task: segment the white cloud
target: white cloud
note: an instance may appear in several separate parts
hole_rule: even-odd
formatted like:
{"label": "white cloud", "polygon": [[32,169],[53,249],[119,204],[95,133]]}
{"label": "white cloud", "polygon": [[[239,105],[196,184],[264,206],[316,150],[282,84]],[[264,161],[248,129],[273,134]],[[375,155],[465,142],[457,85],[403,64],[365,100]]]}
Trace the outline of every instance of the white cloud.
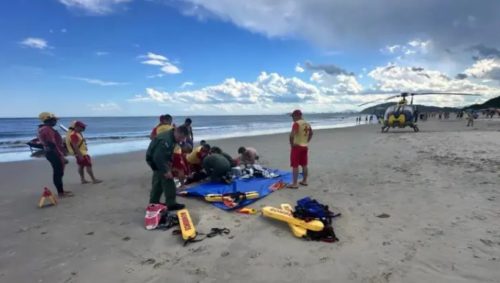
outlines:
{"label": "white cloud", "polygon": [[477,61],[470,67],[465,70],[464,74],[471,77],[481,79],[491,79],[500,81],[500,58],[488,58],[482,59]]}
{"label": "white cloud", "polygon": [[397,45],[387,46],[383,49],[380,51],[389,53],[393,54],[394,53],[401,48],[401,46],[396,44]]}
{"label": "white cloud", "polygon": [[109,52],[103,51],[96,51],[95,54],[97,56],[104,56],[109,55]]}
{"label": "white cloud", "polygon": [[427,54],[430,50],[432,46],[432,40],[426,40],[414,39],[404,44],[400,44],[388,45],[380,50],[383,54],[395,55],[399,55],[401,59],[404,55],[409,56],[407,55],[422,54]]}
{"label": "white cloud", "polygon": [[95,112],[113,112],[120,111],[121,109],[121,107],[117,104],[114,102],[108,102],[104,103],[92,104],[88,105],[91,110]]}
{"label": "white cloud", "polygon": [[45,39],[39,38],[29,37],[20,42],[21,45],[32,48],[44,50],[43,49],[49,48],[47,41]]}
{"label": "white cloud", "polygon": [[[160,66],[160,69],[163,73],[168,74],[178,74],[182,73],[182,70],[178,67],[171,63],[169,59],[165,56],[149,52],[148,54],[140,56],[138,57],[145,59],[145,60],[141,62],[143,64],[155,66]],[[156,75],[152,77],[161,77],[160,75]]]}
{"label": "white cloud", "polygon": [[[417,67],[404,67],[393,64],[389,64],[382,67],[378,67],[369,72],[369,76],[376,81],[374,90],[384,92],[395,92],[395,93],[408,91],[415,92],[424,91],[447,92],[469,93],[480,94],[484,95],[479,100],[484,100],[496,96],[500,90],[499,88],[493,87],[486,84],[476,83],[466,79],[455,79],[435,70],[427,70]],[[458,106],[474,102],[479,98],[475,97],[446,96],[427,96],[418,98],[418,103],[442,106]]]}
{"label": "white cloud", "polygon": [[[482,97],[440,96],[429,95],[416,97],[416,103],[441,106],[462,106],[483,101],[498,94],[500,89],[483,82],[476,82],[466,79],[454,79],[439,71],[417,67],[400,66],[392,63],[386,65],[363,70],[364,77],[372,81],[367,87],[358,82],[355,75],[334,65],[315,65],[309,64],[308,70],[312,70],[309,83],[295,77],[285,77],[275,73],[262,72],[254,81],[244,82],[233,78],[229,78],[218,84],[197,89],[177,91],[164,91],[153,88],[147,88],[144,93],[131,98],[128,102],[155,102],[161,105],[184,111],[194,111],[206,114],[235,113],[245,114],[284,113],[291,109],[299,107],[309,112],[325,112],[355,110],[359,104],[388,97],[388,93],[413,92],[424,91],[472,93],[482,94]],[[483,69],[491,70],[491,64],[484,64]]]}
{"label": "white cloud", "polygon": [[96,15],[105,15],[114,12],[116,8],[123,4],[133,1],[134,0],[59,0],[60,3],[71,9],[81,10],[89,14]]}
{"label": "white cloud", "polygon": [[295,67],[295,71],[299,73],[303,73],[305,71],[303,67],[300,66],[300,64],[297,64]]}
{"label": "white cloud", "polygon": [[119,86],[129,84],[124,82],[105,81],[98,79],[89,78],[79,77],[66,77],[64,78],[70,79],[82,81],[87,83],[102,86]]}
{"label": "white cloud", "polygon": [[187,81],[183,83],[182,84],[180,87],[182,89],[187,88],[185,87],[190,87],[194,85],[194,83],[190,81]]}

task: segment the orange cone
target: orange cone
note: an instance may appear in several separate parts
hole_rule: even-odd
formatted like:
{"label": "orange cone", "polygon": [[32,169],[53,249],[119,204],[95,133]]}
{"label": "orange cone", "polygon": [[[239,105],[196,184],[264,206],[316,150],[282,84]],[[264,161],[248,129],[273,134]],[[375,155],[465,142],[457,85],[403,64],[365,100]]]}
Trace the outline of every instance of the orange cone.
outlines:
{"label": "orange cone", "polygon": [[41,197],[39,201],[39,208],[45,207],[44,206],[47,199],[48,199],[52,205],[57,205],[57,199],[47,187],[45,187]]}

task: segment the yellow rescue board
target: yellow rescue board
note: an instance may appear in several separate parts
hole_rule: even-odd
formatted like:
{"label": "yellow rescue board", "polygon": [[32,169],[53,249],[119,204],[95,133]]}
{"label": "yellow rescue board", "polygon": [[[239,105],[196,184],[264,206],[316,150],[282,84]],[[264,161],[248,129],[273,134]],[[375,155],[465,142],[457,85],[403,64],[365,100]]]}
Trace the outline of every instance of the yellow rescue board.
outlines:
{"label": "yellow rescue board", "polygon": [[193,223],[189,213],[187,209],[182,209],[177,212],[178,219],[181,230],[182,238],[187,241],[188,240],[194,239],[196,236],[196,231]]}
{"label": "yellow rescue board", "polygon": [[[307,229],[304,228],[294,224],[288,223],[289,226],[291,230],[294,235],[295,236],[299,238],[303,238],[307,237]],[[290,216],[293,216],[293,209],[291,205],[289,204],[281,204],[281,209],[285,210],[285,211],[289,212]]]}
{"label": "yellow rescue board", "polygon": [[286,222],[290,224],[293,224],[312,231],[322,231],[324,228],[324,224],[318,220],[314,220],[307,222],[303,220],[293,217],[291,213],[286,210],[273,207],[267,206],[262,208],[262,212],[263,216]]}
{"label": "yellow rescue board", "polygon": [[[224,201],[224,198],[231,198],[231,196],[224,196],[221,194],[209,194],[205,196],[205,200],[209,202],[220,202]],[[255,191],[250,191],[252,192],[248,192],[244,193],[244,197],[247,199],[255,199],[259,198],[259,193]]]}

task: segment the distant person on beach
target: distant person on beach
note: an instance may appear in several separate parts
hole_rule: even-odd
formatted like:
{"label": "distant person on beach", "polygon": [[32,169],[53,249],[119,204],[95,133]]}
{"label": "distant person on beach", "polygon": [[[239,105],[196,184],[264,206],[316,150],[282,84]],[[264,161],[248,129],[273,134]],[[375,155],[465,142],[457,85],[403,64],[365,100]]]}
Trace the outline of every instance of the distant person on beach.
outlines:
{"label": "distant person on beach", "polygon": [[368,116],[365,116],[365,124],[368,123]]}
{"label": "distant person on beach", "polygon": [[186,158],[187,160],[190,172],[193,173],[200,171],[202,168],[202,163],[204,158],[210,153],[210,149],[211,149],[210,145],[205,142],[205,143],[201,144],[193,149],[191,153],[187,154]]}
{"label": "distant person on beach", "polygon": [[472,113],[470,112],[466,112],[467,127],[473,127],[474,125],[474,117]]}
{"label": "distant person on beach", "polygon": [[152,170],[153,171],[152,186],[149,202],[151,204],[156,204],[160,203],[161,195],[165,194],[165,204],[169,210],[178,210],[184,208],[185,206],[176,202],[176,187],[172,170],[173,154],[176,145],[185,140],[188,135],[188,131],[186,127],[182,126],[177,127],[177,128],[158,134],[155,139],[151,141],[146,153],[146,161]]}
{"label": "distant person on beach", "polygon": [[186,118],[184,124],[183,124],[188,130],[189,134],[187,138],[186,139],[186,143],[190,144],[192,148],[194,144],[194,142],[193,144],[194,138],[192,128],[192,122],[191,118]]}
{"label": "distant person on beach", "polygon": [[85,178],[84,168],[86,170],[91,179],[93,184],[101,183],[102,181],[95,178],[92,167],[92,163],[91,158],[88,152],[86,141],[83,136],[83,132],[84,132],[87,126],[83,122],[79,121],[74,121],[69,128],[66,137],[66,147],[69,153],[70,154],[75,156],[77,162],[78,168],[78,172],[80,176],[82,185],[89,183]]}
{"label": "distant person on beach", "polygon": [[39,127],[38,132],[38,137],[43,146],[46,158],[51,164],[53,171],[53,182],[60,198],[72,197],[73,193],[70,191],[65,191],[63,187],[63,180],[65,165],[68,162],[64,156],[65,152],[62,136],[53,128],[57,123],[58,118],[52,113],[46,112],[39,113],[39,118],[42,123]]}
{"label": "distant person on beach", "polygon": [[[313,136],[313,132],[310,124],[303,119],[301,110],[298,109],[293,111],[291,115],[293,120],[293,124],[289,139],[291,150],[290,160],[293,173],[293,182],[286,187],[290,188],[297,189],[299,184],[305,186],[309,185],[307,184],[308,173],[308,144]],[[298,183],[299,166],[302,166],[303,180],[299,183]]]}
{"label": "distant person on beach", "polygon": [[259,157],[257,152],[255,148],[249,147],[245,147],[241,146],[238,150],[239,155],[237,159],[239,163],[239,164],[246,165],[251,165],[255,164],[258,159],[259,161]]}
{"label": "distant person on beach", "polygon": [[169,130],[175,127],[175,125],[172,125],[173,119],[171,115],[167,114],[163,115],[162,114],[159,118],[159,124],[154,128],[153,129],[150,135],[150,139],[153,140],[157,135],[161,133]]}

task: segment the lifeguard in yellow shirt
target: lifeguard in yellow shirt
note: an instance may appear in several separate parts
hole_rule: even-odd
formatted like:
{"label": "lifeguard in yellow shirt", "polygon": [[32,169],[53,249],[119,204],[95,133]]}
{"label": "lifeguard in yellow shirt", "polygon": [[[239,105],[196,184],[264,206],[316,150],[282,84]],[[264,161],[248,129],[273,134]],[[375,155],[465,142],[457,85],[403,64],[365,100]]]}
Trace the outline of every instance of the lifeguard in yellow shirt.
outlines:
{"label": "lifeguard in yellow shirt", "polygon": [[159,119],[161,121],[160,122],[152,131],[150,135],[150,139],[152,140],[156,138],[157,135],[163,132],[165,132],[174,128],[175,128],[175,125],[172,124],[173,119],[171,115],[167,114],[165,115],[161,115]]}
{"label": "lifeguard in yellow shirt", "polygon": [[208,155],[209,155],[210,151],[211,148],[209,144],[205,143],[203,143],[193,149],[191,153],[187,154],[186,159],[189,166],[190,172],[191,173],[197,172],[203,169],[202,164],[204,158]]}
{"label": "lifeguard in yellow shirt", "polygon": [[[313,136],[313,132],[311,127],[309,123],[303,119],[301,110],[298,109],[293,111],[291,115],[293,120],[293,124],[289,139],[291,150],[290,160],[293,174],[293,183],[288,185],[288,188],[297,189],[299,185],[307,186],[308,170],[308,145]],[[300,183],[298,182],[299,166],[302,166],[303,179]]]}

